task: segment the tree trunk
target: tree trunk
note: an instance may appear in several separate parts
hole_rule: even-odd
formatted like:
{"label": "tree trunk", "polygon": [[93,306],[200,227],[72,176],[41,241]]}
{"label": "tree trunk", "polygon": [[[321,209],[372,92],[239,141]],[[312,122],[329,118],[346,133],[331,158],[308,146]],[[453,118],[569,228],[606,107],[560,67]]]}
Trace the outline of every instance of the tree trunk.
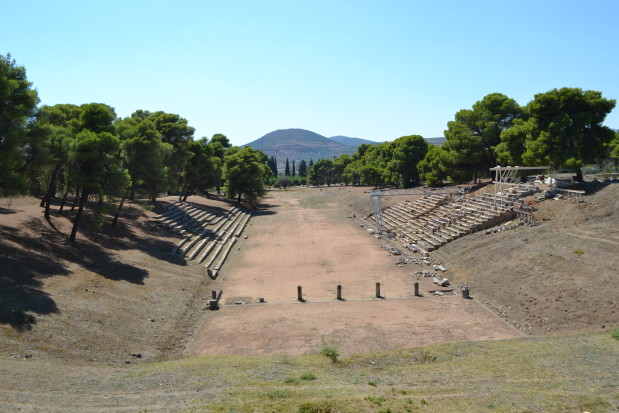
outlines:
{"label": "tree trunk", "polygon": [[88,197],[88,191],[84,188],[80,197],[79,204],[78,212],[75,218],[73,226],[70,237],[70,242],[75,242],[76,236],[82,215],[83,211],[84,205]]}
{"label": "tree trunk", "polygon": [[580,168],[578,168],[576,172],[575,181],[578,182],[583,182],[583,176],[582,169]]}
{"label": "tree trunk", "polygon": [[135,197],[135,187],[133,186],[132,185],[129,197],[129,200],[134,201]]}
{"label": "tree trunk", "polygon": [[112,227],[116,227],[115,226],[122,210],[125,199],[129,194],[131,190],[131,189],[128,188],[125,194],[121,199],[119,203],[119,205],[117,211],[111,224]]}
{"label": "tree trunk", "polygon": [[241,203],[241,199],[242,191],[239,191],[238,196],[237,202],[240,204]]}
{"label": "tree trunk", "polygon": [[493,149],[489,143],[484,140],[483,139],[483,143],[487,153],[490,156],[493,167],[498,165],[496,157]]}
{"label": "tree trunk", "polygon": [[52,196],[55,189],[55,183],[58,173],[60,169],[60,164],[58,163],[55,167],[50,178],[48,189],[44,199],[45,210],[44,215],[45,219],[48,220],[50,219],[49,213],[50,209],[50,205]]}
{"label": "tree trunk", "polygon": [[60,206],[59,210],[59,214],[62,215],[63,213],[63,209],[69,192],[70,191],[66,190],[63,196]]}
{"label": "tree trunk", "polygon": [[71,208],[71,212],[73,212],[77,204],[80,197],[80,189],[81,188],[77,187],[76,188],[75,198]]}
{"label": "tree trunk", "polygon": [[[186,180],[179,194],[179,201],[186,201],[186,200],[188,193],[188,184],[187,180]],[[184,200],[183,198],[184,196]]]}

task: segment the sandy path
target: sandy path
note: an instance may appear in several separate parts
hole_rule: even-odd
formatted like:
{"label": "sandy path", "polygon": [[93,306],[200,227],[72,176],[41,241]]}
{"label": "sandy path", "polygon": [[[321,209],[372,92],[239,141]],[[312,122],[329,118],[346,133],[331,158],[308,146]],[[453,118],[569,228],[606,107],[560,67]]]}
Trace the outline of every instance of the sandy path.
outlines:
{"label": "sandy path", "polygon": [[368,237],[366,232],[354,224],[336,204],[322,203],[323,199],[314,200],[320,208],[309,208],[298,201],[300,197],[307,197],[310,192],[306,190],[273,193],[277,198],[267,200],[275,206],[271,207],[275,214],[258,216],[252,219],[248,237],[240,246],[242,251],[227,272],[224,284],[224,301],[236,297],[264,297],[268,303],[296,301],[297,286],[302,285],[306,301],[334,299],[337,284],[342,285],[344,298],[369,298],[375,296],[375,282],[381,282],[382,294],[391,297],[411,296],[412,280],[407,269],[396,267],[395,262],[373,237]]}
{"label": "sandy path", "polygon": [[[344,354],[366,351],[416,346],[445,341],[498,339],[518,336],[517,332],[474,302],[456,297],[429,297],[417,298],[412,296],[413,278],[408,274],[419,267],[395,265],[395,259],[380,247],[380,243],[348,218],[337,204],[317,190],[308,189],[273,193],[266,201],[271,204],[270,213],[256,216],[247,231],[248,239],[239,243],[240,248],[224,269],[221,281],[223,290],[221,311],[207,313],[189,349],[190,354],[302,354],[316,351],[323,339],[338,346]],[[302,285],[306,303],[296,303],[297,285]],[[344,302],[335,301],[336,287],[342,284]],[[375,299],[375,282],[381,282],[381,293],[386,299]],[[421,292],[433,289],[429,279],[421,281]],[[266,304],[254,304],[260,296],[265,298]],[[249,305],[235,305],[239,300]]]}

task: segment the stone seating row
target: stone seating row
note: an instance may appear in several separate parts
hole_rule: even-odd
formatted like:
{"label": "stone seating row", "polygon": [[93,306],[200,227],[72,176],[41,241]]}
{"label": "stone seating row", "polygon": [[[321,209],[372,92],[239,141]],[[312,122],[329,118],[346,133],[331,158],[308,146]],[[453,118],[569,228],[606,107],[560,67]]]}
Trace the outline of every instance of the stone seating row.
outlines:
{"label": "stone seating row", "polygon": [[[203,236],[210,232],[217,232],[222,225],[226,222],[221,220],[221,218],[225,218],[234,213],[236,207],[234,207],[222,214],[210,210],[209,214],[200,220],[189,221],[184,218],[180,218],[178,221],[171,224],[166,224],[167,227],[178,234],[185,236],[177,245],[173,252],[174,254],[184,250],[186,248],[186,244],[191,242],[194,235]],[[213,228],[218,222],[222,223]],[[210,216],[212,219],[205,219]]]}
{"label": "stone seating row", "polygon": [[200,263],[206,259],[216,245],[227,241],[235,232],[240,224],[249,214],[239,209],[231,209],[227,215],[226,220],[221,220],[215,226],[208,228],[202,233],[192,237],[187,246],[179,251],[179,255],[185,256],[187,258],[192,260],[196,259]]}
{"label": "stone seating row", "polygon": [[414,201],[402,201],[384,211],[382,215],[385,229],[399,234],[401,239],[421,246],[427,250],[431,251],[457,238],[500,221],[502,216],[509,212],[509,208],[498,206],[494,199],[490,200],[485,197],[474,197],[453,202],[448,202],[447,198],[437,197],[430,199],[422,199]]}
{"label": "stone seating row", "polygon": [[209,274],[217,274],[224,263],[237,239],[242,233],[252,215],[252,213],[235,206],[231,208],[224,213],[220,213],[189,203],[176,202],[168,206],[165,212],[158,217],[158,223],[176,233],[184,236],[171,252],[191,260],[195,260],[199,263],[205,262]]}
{"label": "stone seating row", "polygon": [[188,232],[198,232],[215,216],[213,212],[200,206],[186,203],[181,205],[174,205],[168,208],[166,212],[156,219],[159,223],[159,224],[180,235],[184,235]]}

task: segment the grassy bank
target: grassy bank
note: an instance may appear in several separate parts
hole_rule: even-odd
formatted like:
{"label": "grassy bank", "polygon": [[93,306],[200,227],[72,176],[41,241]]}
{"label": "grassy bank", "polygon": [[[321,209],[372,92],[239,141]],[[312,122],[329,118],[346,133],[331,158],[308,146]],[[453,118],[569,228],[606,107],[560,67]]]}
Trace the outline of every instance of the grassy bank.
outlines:
{"label": "grassy bank", "polygon": [[[618,377],[619,341],[604,333],[542,338],[528,338],[497,341],[445,344],[393,352],[364,354],[333,362],[318,352],[314,355],[296,357],[274,356],[213,357],[209,356],[152,362],[120,368],[58,365],[31,360],[2,360],[3,371],[10,373],[1,380],[0,410],[54,406],[61,409],[93,409],[99,410],[246,412],[413,412],[417,411],[440,412],[534,412],[603,412],[619,410],[619,381]],[[47,375],[54,369],[64,380],[55,380]]]}

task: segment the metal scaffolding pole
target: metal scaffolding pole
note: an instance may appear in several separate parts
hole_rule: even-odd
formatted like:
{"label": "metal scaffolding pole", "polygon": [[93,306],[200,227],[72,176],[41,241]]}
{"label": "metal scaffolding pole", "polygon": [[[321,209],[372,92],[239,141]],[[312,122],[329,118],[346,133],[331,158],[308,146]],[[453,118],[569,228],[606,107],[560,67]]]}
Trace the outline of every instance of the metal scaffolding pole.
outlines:
{"label": "metal scaffolding pole", "polygon": [[378,234],[382,234],[383,226],[382,211],[384,204],[388,203],[393,196],[412,195],[421,195],[425,196],[433,194],[447,194],[452,195],[460,193],[458,188],[452,187],[440,190],[434,190],[429,188],[417,187],[418,188],[400,189],[375,189],[370,192],[370,202],[376,224],[376,231]]}
{"label": "metal scaffolding pole", "polygon": [[372,210],[374,214],[376,225],[376,232],[381,235],[382,231],[382,194],[380,190],[377,189],[370,192],[370,199]]}

